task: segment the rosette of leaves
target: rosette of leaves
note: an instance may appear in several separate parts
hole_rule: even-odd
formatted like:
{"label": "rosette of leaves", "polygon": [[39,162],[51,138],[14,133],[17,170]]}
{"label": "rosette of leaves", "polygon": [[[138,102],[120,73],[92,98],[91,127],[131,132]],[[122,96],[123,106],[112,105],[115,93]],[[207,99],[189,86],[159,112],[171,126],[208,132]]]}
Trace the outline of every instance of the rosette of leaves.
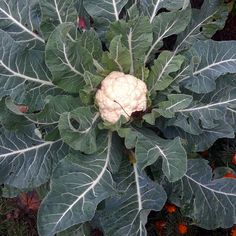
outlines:
{"label": "rosette of leaves", "polygon": [[[155,0],[105,0],[98,1],[92,0],[41,0],[0,0],[0,135],[0,183],[12,189],[32,189],[50,183],[50,188],[41,204],[38,216],[38,231],[41,236],[64,235],[89,235],[93,224],[98,225],[105,235],[147,235],[145,226],[149,212],[161,210],[168,197],[183,210],[184,214],[192,218],[194,223],[208,229],[220,227],[229,227],[236,223],[236,183],[234,179],[212,179],[211,170],[207,162],[197,158],[191,160],[191,153],[206,150],[218,139],[224,137],[232,138],[236,129],[236,41],[216,42],[209,39],[217,30],[223,27],[227,14],[227,7],[219,0],[205,0],[201,9],[192,9],[188,0],[169,1]],[[147,84],[149,101],[148,109],[138,117],[136,113],[128,123],[121,118],[114,126],[102,121],[94,101],[94,96],[102,80],[112,71],[121,71],[141,79]],[[90,15],[94,21],[94,26],[82,31],[77,29],[76,22],[78,14],[83,16],[88,25]],[[170,50],[164,47],[165,40],[174,35],[175,39]],[[19,109],[23,104],[27,109]]]}

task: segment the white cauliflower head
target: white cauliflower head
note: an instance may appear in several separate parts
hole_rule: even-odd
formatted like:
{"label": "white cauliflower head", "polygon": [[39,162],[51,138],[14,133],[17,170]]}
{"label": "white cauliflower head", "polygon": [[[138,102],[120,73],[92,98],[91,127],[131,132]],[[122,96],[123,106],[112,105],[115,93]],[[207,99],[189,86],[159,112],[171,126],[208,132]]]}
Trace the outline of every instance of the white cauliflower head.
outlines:
{"label": "white cauliflower head", "polygon": [[113,124],[117,122],[122,114],[124,115],[128,121],[132,113],[136,111],[142,111],[146,110],[147,102],[147,96],[146,98],[147,91],[147,87],[145,83],[141,80],[131,75],[122,73],[123,72],[112,71],[101,83],[101,88],[97,90],[96,97],[96,101],[99,107],[99,109],[102,119],[109,122]]}

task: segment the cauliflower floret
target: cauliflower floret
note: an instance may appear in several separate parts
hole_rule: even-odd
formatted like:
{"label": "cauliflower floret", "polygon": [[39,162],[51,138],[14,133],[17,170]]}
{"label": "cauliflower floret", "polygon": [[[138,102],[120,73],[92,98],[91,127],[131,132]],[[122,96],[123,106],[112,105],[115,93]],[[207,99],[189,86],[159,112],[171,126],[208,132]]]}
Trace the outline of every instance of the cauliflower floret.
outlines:
{"label": "cauliflower floret", "polygon": [[122,114],[124,115],[128,121],[132,113],[136,111],[142,111],[146,110],[147,100],[146,96],[147,92],[147,87],[145,83],[139,79],[131,75],[122,73],[122,72],[113,71],[103,80],[101,84],[101,88],[97,91],[96,96],[96,103],[98,104],[100,113],[103,120],[107,121],[113,124],[117,122]]}

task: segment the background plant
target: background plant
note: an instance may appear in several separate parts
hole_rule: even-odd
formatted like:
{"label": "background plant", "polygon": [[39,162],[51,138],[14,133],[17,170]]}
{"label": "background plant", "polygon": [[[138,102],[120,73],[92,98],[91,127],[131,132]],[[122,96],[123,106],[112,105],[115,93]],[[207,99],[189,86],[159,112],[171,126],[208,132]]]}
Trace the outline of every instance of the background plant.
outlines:
{"label": "background plant", "polygon": [[[235,179],[214,177],[208,162],[194,153],[206,150],[219,138],[233,138],[236,127],[236,45],[235,41],[219,42],[209,40],[217,30],[223,27],[228,13],[228,6],[219,0],[205,0],[201,9],[192,9],[188,0],[169,1],[95,0],[74,1],[0,0],[0,58],[0,135],[0,182],[15,190],[36,188],[50,182],[50,187],[41,205],[38,216],[38,233],[44,236],[62,233],[89,235],[91,222],[100,226],[105,235],[146,235],[145,225],[150,210],[160,211],[168,199],[179,207],[183,214],[191,218],[195,224],[207,229],[224,228],[231,227],[236,221],[236,200]],[[144,114],[134,114],[132,121],[127,123],[121,118],[115,125],[111,125],[97,118],[97,108],[94,104],[94,95],[101,81],[112,71],[122,71],[128,74],[132,74],[146,82],[149,92],[149,107]],[[78,15],[84,19],[88,30],[79,30],[76,24]],[[170,36],[174,37],[174,43],[167,51],[162,42]],[[93,19],[93,26],[89,27],[90,15]]]}

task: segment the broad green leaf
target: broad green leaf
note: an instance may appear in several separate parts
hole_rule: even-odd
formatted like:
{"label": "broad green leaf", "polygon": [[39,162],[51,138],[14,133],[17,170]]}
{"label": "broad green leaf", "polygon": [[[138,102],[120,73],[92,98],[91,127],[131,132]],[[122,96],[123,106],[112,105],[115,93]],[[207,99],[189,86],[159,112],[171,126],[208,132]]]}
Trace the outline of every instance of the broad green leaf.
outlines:
{"label": "broad green leaf", "polygon": [[184,9],[188,6],[189,2],[188,0],[174,0],[176,1],[168,0],[140,0],[139,2],[138,0],[138,5],[142,12],[149,17],[150,21],[150,23],[152,23],[159,10],[162,8],[165,8],[169,10],[177,10],[182,8]]}
{"label": "broad green leaf", "polygon": [[159,103],[158,105],[158,109],[154,109],[161,115],[167,118],[170,118],[175,117],[175,113],[179,111],[180,110],[187,108],[191,103],[193,99],[192,96],[184,94],[170,94],[166,97],[168,97],[168,101],[164,101]]}
{"label": "broad green leaf", "polygon": [[95,213],[98,203],[107,198],[115,192],[114,183],[111,174],[108,170],[110,159],[113,154],[111,151],[112,141],[112,135],[110,132],[106,139],[107,143],[105,147],[100,148],[98,153],[90,155],[84,155],[78,152],[70,155],[65,159],[59,163],[52,177],[51,190],[43,202],[39,211],[38,224],[39,235],[46,236],[52,236],[56,233],[66,229],[76,224],[91,220]]}
{"label": "broad green leaf", "polygon": [[70,112],[66,112],[61,115],[59,122],[59,130],[62,138],[64,142],[74,149],[83,152],[87,154],[91,154],[97,150],[96,139],[97,124],[99,119],[99,113],[95,112],[93,108],[88,106],[89,107],[80,107]]}
{"label": "broad green leaf", "polygon": [[5,31],[16,41],[23,44],[31,49],[36,47],[42,49],[44,46],[44,40],[41,36],[40,29],[39,30],[40,22],[40,10],[39,5],[37,0],[26,0],[22,1],[14,0],[0,0],[0,29]]}
{"label": "broad green leaf", "polygon": [[3,97],[9,95],[11,96],[13,100],[20,104],[32,105],[33,109],[38,109],[44,104],[43,100],[47,94],[55,95],[55,89],[55,85],[51,81],[51,75],[46,66],[44,62],[44,54],[40,51],[32,50],[28,50],[22,47],[22,45],[16,42],[5,32],[0,30],[0,93],[0,97]]}
{"label": "broad green leaf", "polygon": [[198,160],[188,160],[188,170],[182,179],[177,182],[173,184],[172,194],[173,195],[169,198],[177,204],[181,206],[183,212],[188,216],[192,217],[195,223],[199,226],[206,229],[227,228],[231,227],[232,225],[236,223],[236,180],[227,178],[212,180],[212,171],[210,167],[205,160],[200,159]]}
{"label": "broad green leaf", "polygon": [[77,18],[77,14],[75,6],[75,1],[73,0],[40,0],[39,2],[40,4],[42,15],[41,29],[43,33],[45,38],[48,38],[50,35],[58,25],[64,23],[69,22],[73,22],[75,23]]}
{"label": "broad green leaf", "polygon": [[122,44],[121,39],[122,36],[120,35],[116,35],[112,40],[110,44],[109,51],[109,53],[104,53],[103,57],[104,67],[108,70],[109,74],[111,71],[120,71],[126,73],[126,74],[129,73],[130,68],[131,64],[129,50]]}
{"label": "broad green leaf", "polygon": [[[174,79],[170,74],[179,70],[180,70],[181,66],[185,59],[185,57],[181,55],[174,56],[172,52],[168,51],[163,51],[159,56],[154,62],[154,64],[151,68],[151,70],[149,76],[147,80],[148,89],[151,94],[156,92],[157,91],[163,90],[167,88],[174,80]],[[171,59],[172,58],[171,62],[167,64],[165,63]]]}
{"label": "broad green leaf", "polygon": [[187,164],[187,156],[185,151],[181,143],[180,138],[176,138],[173,140],[166,140],[159,137],[154,133],[150,132],[146,132],[139,135],[137,141],[135,149],[135,153],[137,161],[138,166],[142,169],[156,162],[159,157],[163,158],[162,159],[162,169],[164,173],[170,182],[174,182],[183,177],[186,172]]}
{"label": "broad green leaf", "polygon": [[142,16],[128,22],[121,21],[110,24],[110,30],[108,35],[110,39],[113,39],[115,36],[120,35],[122,36],[121,41],[123,45],[127,48],[129,52],[129,56],[130,64],[129,74],[133,74],[140,78],[140,79],[144,79],[144,70],[143,65],[145,53],[151,45],[153,36],[152,35],[152,27],[148,21],[148,18]]}
{"label": "broad green leaf", "polygon": [[[217,121],[220,120],[224,121],[225,124],[229,123],[235,126],[235,123],[231,123],[231,113],[233,113],[236,106],[236,94],[235,79],[233,76],[232,78],[226,77],[224,78],[222,77],[218,79],[217,89],[211,93],[196,97],[196,101],[194,101],[185,108],[183,109],[177,109],[174,111],[180,113],[184,117],[190,116],[194,119],[196,123],[201,123],[201,127],[210,129],[217,126]],[[229,118],[226,116],[229,115]],[[199,99],[201,96],[201,100]]]}
{"label": "broad green leaf", "polygon": [[[163,128],[163,134],[164,132],[166,138],[171,138],[180,137],[185,145],[186,149],[190,152],[200,152],[209,149],[217,139],[224,138],[234,138],[235,135],[232,126],[222,121],[218,121],[216,127],[210,129],[206,128],[203,128],[199,129],[199,127],[196,123],[192,118],[189,118],[189,120],[186,120],[180,119],[180,121],[176,120],[174,124],[175,125],[174,127],[172,121],[167,128]],[[162,129],[159,123],[157,126],[161,129]],[[186,130],[188,131],[183,131]]]}
{"label": "broad green leaf", "polygon": [[19,188],[25,188],[38,186],[46,182],[51,176],[53,170],[57,164],[67,153],[68,149],[66,145],[60,140],[52,142],[47,142],[39,138],[35,133],[35,126],[26,126],[24,130],[21,129],[16,131],[9,131],[3,128],[0,129],[1,138],[0,141],[0,159],[1,163],[0,168],[0,182],[6,184]]}
{"label": "broad green leaf", "polygon": [[[226,77],[221,77],[215,82],[217,83],[216,88],[213,92],[203,95],[194,95],[193,100],[189,105],[185,104],[185,108],[178,107],[178,101],[171,106],[175,105],[172,110],[172,118],[163,124],[158,122],[157,124],[163,131],[167,137],[171,138],[179,136],[182,138],[187,140],[189,146],[191,147],[192,151],[203,151],[207,149],[219,138],[227,137],[229,138],[233,138],[236,127],[235,123],[236,117],[236,83],[235,76],[224,76]],[[164,115],[166,115],[166,109],[168,109],[164,102],[160,112]],[[183,94],[178,96],[185,96]],[[165,103],[168,104],[170,100]],[[170,128],[164,129],[169,126]],[[171,117],[167,115],[166,117]]]}
{"label": "broad green leaf", "polygon": [[155,17],[152,23],[153,27],[154,36],[153,37],[153,41],[150,48],[146,54],[145,57],[144,64],[146,64],[150,58],[151,55],[155,53],[158,49],[162,47],[163,43],[163,39],[167,37],[175,34],[179,34],[180,32],[184,31],[187,26],[189,23],[191,15],[191,9],[184,9],[186,10],[170,12],[168,13],[164,12]]}
{"label": "broad green leaf", "polygon": [[141,171],[136,164],[130,166],[130,164],[126,159],[123,163],[117,177],[118,189],[123,192],[111,198],[106,200],[106,209],[102,212],[101,217],[101,222],[105,235],[112,235],[116,236],[125,235],[134,236],[138,235],[142,236],[147,235],[145,225],[147,221],[147,217],[148,213],[152,210],[159,211],[161,210],[166,200],[166,194],[163,188],[158,184],[149,179],[145,172]]}
{"label": "broad green leaf", "polygon": [[214,90],[216,86],[215,80],[220,76],[229,73],[236,73],[236,45],[235,41],[226,41],[222,42],[210,41],[199,41],[192,46],[186,55],[190,63],[191,68],[192,72],[187,75],[183,75],[183,78],[178,81],[186,88],[196,93],[208,93]]}
{"label": "broad green leaf", "polygon": [[152,109],[151,113],[148,113],[143,116],[143,119],[148,123],[154,125],[155,123],[156,118],[162,116],[166,118],[171,118],[175,117],[175,114],[178,110],[183,109],[187,107],[191,104],[192,100],[192,96],[183,94],[170,94],[166,97],[168,97],[168,101],[163,101],[159,103],[157,108]]}
{"label": "broad green leaf", "polygon": [[108,25],[109,25],[110,22],[117,21],[119,20],[119,15],[122,9],[126,4],[129,1],[127,0],[99,0],[101,1],[93,0],[83,0],[84,6],[87,11],[95,20],[99,20],[102,21],[103,24]]}
{"label": "broad green leaf", "polygon": [[93,63],[93,59],[91,55],[87,49],[82,45],[80,41],[72,41],[68,36],[69,31],[74,28],[73,24],[65,23],[58,26],[53,32],[49,38],[46,47],[46,62],[53,76],[53,82],[66,91],[74,93],[78,93],[85,84],[84,77],[84,73],[87,71],[91,73],[95,70]]}

